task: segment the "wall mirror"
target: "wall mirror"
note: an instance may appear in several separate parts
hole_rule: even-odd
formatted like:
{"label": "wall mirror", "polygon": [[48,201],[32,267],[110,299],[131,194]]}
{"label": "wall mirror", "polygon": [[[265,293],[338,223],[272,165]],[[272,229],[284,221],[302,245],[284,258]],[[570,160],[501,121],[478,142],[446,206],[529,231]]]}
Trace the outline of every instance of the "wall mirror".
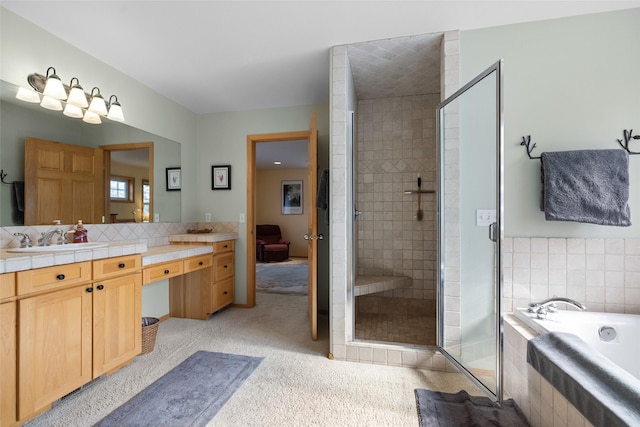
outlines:
{"label": "wall mirror", "polygon": [[[105,199],[105,223],[116,222],[181,222],[181,192],[167,192],[164,185],[165,168],[180,165],[180,143],[134,128],[123,123],[103,119],[102,124],[96,125],[87,124],[78,119],[66,117],[59,111],[49,111],[36,104],[27,103],[14,98],[19,87],[0,80],[0,168],[6,173],[5,182],[24,181],[25,167],[25,139],[29,137],[89,147],[102,147],[105,151],[105,158],[118,164],[122,164],[120,170],[133,170],[127,165],[135,161],[138,169],[146,167],[140,162],[147,155],[148,178],[136,177],[137,173],[124,174],[136,178],[136,185],[143,189],[142,183],[143,179],[150,192],[147,199],[150,206],[145,207],[142,192],[134,207],[123,207],[122,212],[111,212],[112,206]],[[22,225],[20,217],[16,215],[15,191],[13,185],[0,184],[0,226]],[[24,196],[24,206],[31,196],[26,190]],[[144,208],[150,209],[150,213],[145,219]],[[110,183],[106,179],[105,186]],[[109,193],[105,187],[105,195]]]}

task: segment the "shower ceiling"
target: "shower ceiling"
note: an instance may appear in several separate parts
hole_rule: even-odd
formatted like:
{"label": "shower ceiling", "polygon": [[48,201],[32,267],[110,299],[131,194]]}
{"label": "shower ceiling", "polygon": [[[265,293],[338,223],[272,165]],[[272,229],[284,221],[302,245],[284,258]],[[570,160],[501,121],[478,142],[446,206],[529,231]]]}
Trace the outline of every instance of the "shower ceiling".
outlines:
{"label": "shower ceiling", "polygon": [[428,34],[422,35],[396,38],[351,44],[347,48],[348,58],[351,68],[357,96],[359,100],[411,95],[420,95],[440,92],[440,70],[441,44],[442,34]]}

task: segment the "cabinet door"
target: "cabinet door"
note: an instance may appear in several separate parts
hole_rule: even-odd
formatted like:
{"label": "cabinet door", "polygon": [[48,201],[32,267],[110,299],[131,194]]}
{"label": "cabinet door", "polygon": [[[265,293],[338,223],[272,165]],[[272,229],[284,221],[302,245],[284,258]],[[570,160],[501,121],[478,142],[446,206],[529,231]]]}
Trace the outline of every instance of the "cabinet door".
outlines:
{"label": "cabinet door", "polygon": [[16,421],[16,314],[16,302],[9,302],[0,304],[0,338],[0,412],[0,426],[6,426],[13,425]]}
{"label": "cabinet door", "polygon": [[126,363],[141,352],[141,296],[142,278],[141,273],[138,273],[94,283],[93,302],[93,378],[101,375]]}
{"label": "cabinet door", "polygon": [[18,407],[19,419],[49,407],[51,403],[91,380],[92,296],[90,284],[79,286],[20,300],[18,304],[19,320],[19,336]]}

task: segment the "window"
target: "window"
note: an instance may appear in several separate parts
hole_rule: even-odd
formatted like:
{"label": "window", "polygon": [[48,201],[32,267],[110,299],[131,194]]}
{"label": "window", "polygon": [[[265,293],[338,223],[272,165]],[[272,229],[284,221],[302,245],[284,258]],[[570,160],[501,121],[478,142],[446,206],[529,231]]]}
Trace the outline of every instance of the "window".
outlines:
{"label": "window", "polygon": [[143,222],[149,222],[150,210],[150,198],[151,200],[149,180],[143,179],[142,182],[142,203],[143,201],[142,210],[142,218]]}
{"label": "window", "polygon": [[129,202],[129,203],[134,201],[134,178],[130,177],[114,176],[112,175],[110,179],[110,200],[113,202]]}

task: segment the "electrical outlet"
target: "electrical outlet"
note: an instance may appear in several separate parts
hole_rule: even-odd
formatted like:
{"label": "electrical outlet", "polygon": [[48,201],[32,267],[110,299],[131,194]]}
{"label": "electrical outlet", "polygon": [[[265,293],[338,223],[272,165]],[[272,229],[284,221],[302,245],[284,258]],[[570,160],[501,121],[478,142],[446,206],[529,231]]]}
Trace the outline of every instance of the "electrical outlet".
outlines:
{"label": "electrical outlet", "polygon": [[245,221],[245,215],[244,213],[240,213],[239,216],[239,223],[244,223]]}
{"label": "electrical outlet", "polygon": [[485,210],[477,209],[476,212],[476,226],[488,226],[495,222],[496,222],[496,210]]}
{"label": "electrical outlet", "polygon": [[205,222],[211,222],[211,213],[205,213]]}
{"label": "electrical outlet", "polygon": [[154,213],[154,222],[159,222],[160,220],[160,214],[158,213]]}

